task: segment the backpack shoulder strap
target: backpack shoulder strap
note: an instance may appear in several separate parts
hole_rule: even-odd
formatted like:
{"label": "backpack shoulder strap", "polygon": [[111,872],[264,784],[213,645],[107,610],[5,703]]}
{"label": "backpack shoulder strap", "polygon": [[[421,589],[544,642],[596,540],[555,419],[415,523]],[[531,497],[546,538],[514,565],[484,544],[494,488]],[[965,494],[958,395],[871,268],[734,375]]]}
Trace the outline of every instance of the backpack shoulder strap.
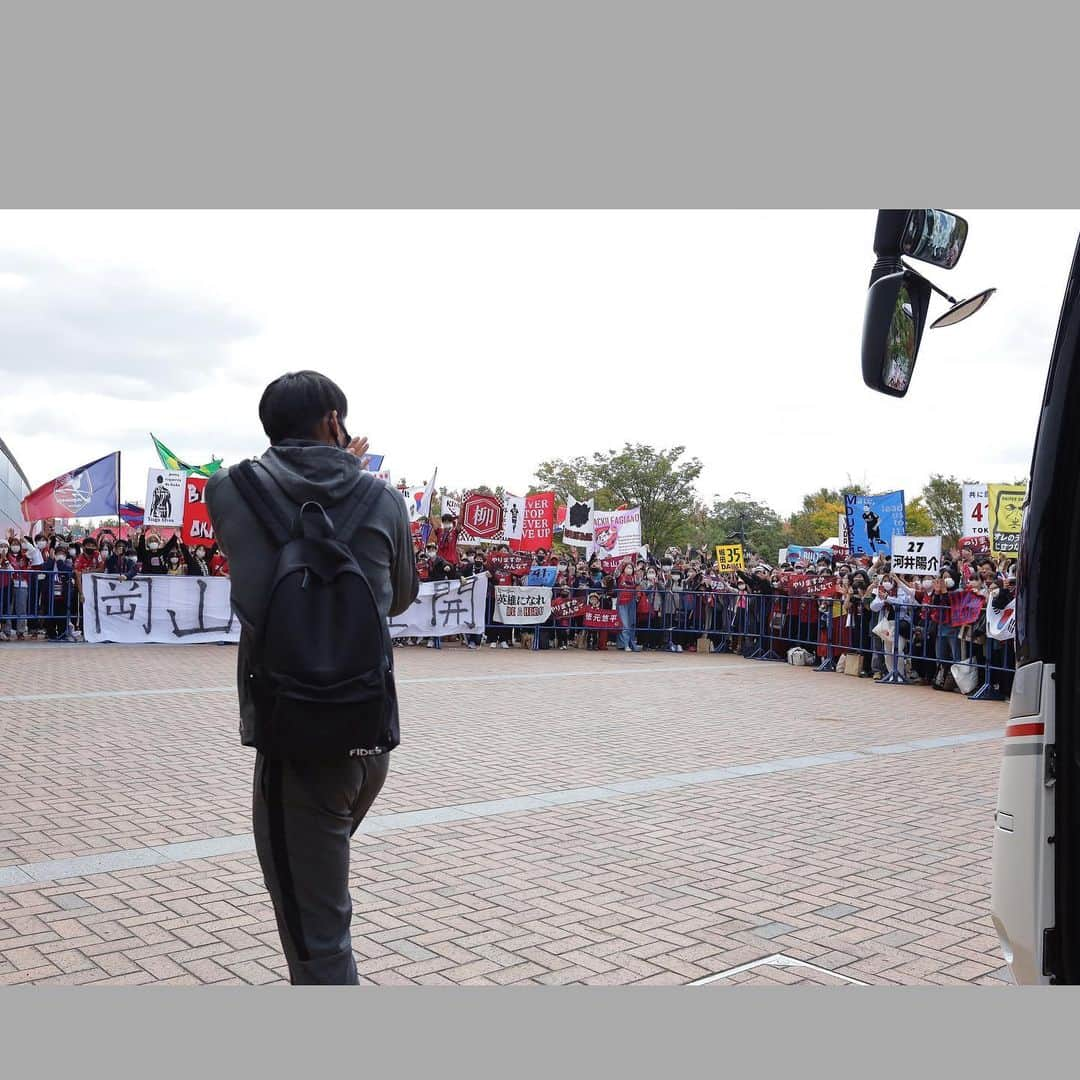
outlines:
{"label": "backpack shoulder strap", "polygon": [[[335,521],[335,536],[347,545],[368,514],[383,490],[383,482],[372,476],[367,485],[367,490],[349,507],[345,510],[339,519]],[[360,484],[365,483],[361,479]]]}
{"label": "backpack shoulder strap", "polygon": [[282,547],[292,538],[292,528],[287,516],[280,506],[271,496],[266,487],[259,478],[250,460],[246,460],[230,469],[228,474],[233,480],[238,491],[260,524],[278,547]]}

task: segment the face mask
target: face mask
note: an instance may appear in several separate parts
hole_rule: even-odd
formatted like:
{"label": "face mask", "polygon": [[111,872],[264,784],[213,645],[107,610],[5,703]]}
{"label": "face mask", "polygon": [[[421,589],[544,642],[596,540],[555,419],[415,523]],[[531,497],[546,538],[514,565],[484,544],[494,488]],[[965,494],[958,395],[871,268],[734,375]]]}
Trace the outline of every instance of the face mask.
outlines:
{"label": "face mask", "polygon": [[170,566],[178,566],[179,562],[178,558],[170,558],[169,562]]}
{"label": "face mask", "polygon": [[47,547],[47,543],[44,541],[37,541],[36,546],[39,550],[43,550]]}
{"label": "face mask", "polygon": [[923,579],[922,583],[922,588],[927,590],[931,588],[933,583],[931,579]]}
{"label": "face mask", "polygon": [[205,558],[206,552],[204,548],[196,548],[196,556],[201,559]]}
{"label": "face mask", "polygon": [[885,590],[892,592],[895,588],[895,583],[891,581],[888,581],[883,583]]}
{"label": "face mask", "polygon": [[952,589],[955,584],[952,578],[948,578],[943,579],[946,588]]}
{"label": "face mask", "polygon": [[436,554],[436,549],[432,548],[427,550],[427,556],[432,559]]}
{"label": "face mask", "polygon": [[91,548],[85,548],[84,551],[85,557],[93,559],[96,554],[96,550]]}
{"label": "face mask", "polygon": [[657,575],[654,573],[649,573],[648,575],[648,579],[651,583],[651,581],[655,581],[657,579]]}
{"label": "face mask", "polygon": [[150,551],[155,552],[159,550],[160,546],[157,542],[150,542],[147,546]]}

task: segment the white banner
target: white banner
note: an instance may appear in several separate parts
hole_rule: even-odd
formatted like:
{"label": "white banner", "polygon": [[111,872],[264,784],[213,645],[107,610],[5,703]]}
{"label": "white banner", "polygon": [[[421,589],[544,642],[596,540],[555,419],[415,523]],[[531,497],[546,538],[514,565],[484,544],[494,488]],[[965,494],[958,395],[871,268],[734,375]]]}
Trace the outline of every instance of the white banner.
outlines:
{"label": "white banner", "polygon": [[390,619],[389,628],[392,637],[439,637],[462,634],[480,634],[484,632],[488,581],[488,575],[484,573],[463,579],[421,583],[418,597],[407,611]]}
{"label": "white banner", "polygon": [[87,642],[198,644],[239,640],[240,626],[231,609],[230,584],[228,578],[147,575],[124,581],[102,574],[86,574],[83,579],[84,595],[84,635]]}
{"label": "white banner", "polygon": [[994,609],[992,603],[987,606],[986,613],[986,628],[988,636],[996,640],[1009,640],[1013,638],[1015,633],[1016,611],[1016,602],[1015,598],[999,611]]}
{"label": "white banner", "polygon": [[521,540],[525,518],[525,510],[526,502],[525,498],[507,493],[503,497],[503,531],[507,540]]}
{"label": "white banner", "polygon": [[565,545],[581,548],[589,548],[593,541],[594,533],[594,499],[580,500],[570,497],[568,500],[566,517],[563,529],[563,541]]}
{"label": "white banner", "polygon": [[148,472],[147,492],[145,503],[144,528],[165,527],[180,527],[183,523],[185,501],[184,496],[186,472],[179,470],[169,470],[161,468],[150,468]]}
{"label": "white banner", "polygon": [[509,625],[533,625],[545,622],[551,613],[552,588],[545,587],[497,586],[495,590],[495,605],[493,621]]}
{"label": "white banner", "polygon": [[593,510],[594,536],[590,554],[605,558],[636,554],[642,544],[641,536],[642,532],[641,512],[639,507],[616,511],[605,511]]}
{"label": "white banner", "polygon": [[459,501],[447,496],[442,499],[442,506],[441,513],[445,514],[448,513],[456,518],[460,518],[461,508]]}
{"label": "white banner", "polygon": [[912,536],[893,534],[891,563],[893,573],[898,575],[919,576],[927,574],[936,575],[941,567],[941,536]]}
{"label": "white banner", "polygon": [[989,532],[988,524],[988,492],[985,484],[964,484],[962,490],[962,501],[963,523],[961,537],[987,536]]}

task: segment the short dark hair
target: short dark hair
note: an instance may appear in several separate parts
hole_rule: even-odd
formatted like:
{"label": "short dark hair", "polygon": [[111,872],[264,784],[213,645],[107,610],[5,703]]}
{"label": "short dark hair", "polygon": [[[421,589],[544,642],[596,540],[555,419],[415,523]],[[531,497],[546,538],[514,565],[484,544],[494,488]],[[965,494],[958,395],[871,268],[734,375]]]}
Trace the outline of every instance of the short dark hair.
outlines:
{"label": "short dark hair", "polygon": [[320,421],[331,411],[336,411],[342,421],[347,413],[347,399],[340,387],[325,375],[311,370],[285,373],[269,384],[264,391],[259,404],[259,418],[272,445],[291,438],[302,439],[311,437]]}

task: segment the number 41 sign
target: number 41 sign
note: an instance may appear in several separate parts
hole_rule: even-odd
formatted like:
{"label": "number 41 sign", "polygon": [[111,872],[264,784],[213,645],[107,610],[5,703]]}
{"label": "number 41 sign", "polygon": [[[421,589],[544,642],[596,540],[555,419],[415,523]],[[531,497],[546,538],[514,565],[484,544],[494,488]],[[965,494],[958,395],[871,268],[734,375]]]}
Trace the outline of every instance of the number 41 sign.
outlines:
{"label": "number 41 sign", "polygon": [[941,536],[910,536],[894,534],[892,538],[892,571],[899,575],[936,575],[941,569]]}

